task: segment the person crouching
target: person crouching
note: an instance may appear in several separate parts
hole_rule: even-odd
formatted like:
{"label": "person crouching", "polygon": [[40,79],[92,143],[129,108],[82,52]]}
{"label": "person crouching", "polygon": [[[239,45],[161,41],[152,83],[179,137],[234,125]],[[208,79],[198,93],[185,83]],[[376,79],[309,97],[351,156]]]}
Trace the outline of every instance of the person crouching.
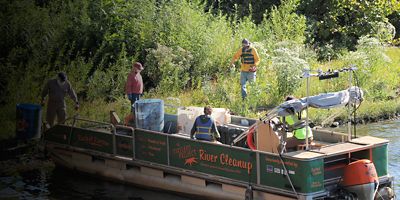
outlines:
{"label": "person crouching", "polygon": [[220,135],[217,129],[217,127],[214,120],[213,120],[211,116],[212,112],[212,107],[210,106],[205,106],[204,109],[204,115],[201,115],[196,118],[192,128],[191,131],[190,138],[192,139],[196,138],[197,140],[201,140],[215,142],[220,138]]}

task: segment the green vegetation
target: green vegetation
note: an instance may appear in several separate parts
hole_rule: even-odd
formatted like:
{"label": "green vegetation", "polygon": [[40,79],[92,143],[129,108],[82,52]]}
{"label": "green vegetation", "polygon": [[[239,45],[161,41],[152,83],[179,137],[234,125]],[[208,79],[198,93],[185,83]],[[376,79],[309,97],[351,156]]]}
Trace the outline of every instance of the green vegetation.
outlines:
{"label": "green vegetation", "polygon": [[[182,1],[136,0],[131,1],[111,0],[61,1],[57,0],[0,1],[0,116],[1,122],[0,139],[13,136],[15,128],[15,104],[20,103],[39,103],[41,89],[46,80],[54,76],[59,71],[65,71],[78,94],[81,104],[79,112],[72,111],[73,107],[69,101],[68,115],[78,114],[82,117],[99,120],[108,120],[110,110],[116,110],[121,117],[126,115],[130,110],[129,102],[124,95],[124,85],[133,61],[144,62],[145,98],[162,98],[169,104],[180,106],[203,106],[208,103],[215,107],[227,107],[235,114],[252,117],[260,117],[265,109],[279,104],[286,95],[305,96],[305,81],[299,78],[304,67],[323,70],[340,68],[356,65],[359,69],[356,73],[358,83],[365,91],[365,101],[357,112],[358,116],[365,119],[383,116],[392,116],[400,110],[398,99],[400,64],[400,49],[388,45],[398,44],[394,28],[400,29],[398,22],[400,10],[400,4],[396,1],[326,1],[325,10],[313,9],[322,7],[314,1],[285,0],[259,6],[256,1],[246,5],[244,0],[231,5],[232,1],[222,1],[217,5],[211,1]],[[241,38],[249,38],[257,49],[262,60],[257,73],[257,81],[248,87],[250,95],[245,101],[241,101],[239,79],[239,62],[235,68],[228,67],[232,55],[240,46]],[[347,87],[347,76],[325,81],[312,80],[311,95],[323,92],[342,90]],[[322,123],[333,116],[344,117],[346,112],[330,110],[322,112],[311,111],[311,116],[317,123]]]}

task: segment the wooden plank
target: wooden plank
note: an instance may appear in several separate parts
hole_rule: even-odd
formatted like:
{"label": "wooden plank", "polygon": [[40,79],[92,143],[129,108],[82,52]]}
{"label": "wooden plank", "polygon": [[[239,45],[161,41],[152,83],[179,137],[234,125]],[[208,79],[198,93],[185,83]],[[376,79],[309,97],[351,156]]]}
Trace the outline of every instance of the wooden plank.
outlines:
{"label": "wooden plank", "polygon": [[351,140],[352,143],[361,144],[370,145],[374,145],[379,144],[388,143],[389,141],[385,139],[373,137],[371,136],[366,136],[362,137],[354,139]]}
{"label": "wooden plank", "polygon": [[325,155],[317,152],[309,151],[293,151],[295,152],[284,153],[285,157],[287,156],[292,157],[298,159],[305,159],[309,160],[307,159],[317,158],[322,156]]}
{"label": "wooden plank", "polygon": [[327,146],[323,146],[321,149],[317,150],[313,150],[313,152],[317,152],[327,154],[325,155],[330,155],[342,153],[347,152],[352,152],[356,150],[358,150],[365,147],[365,145],[361,145],[352,143],[337,143],[339,144],[335,144]]}

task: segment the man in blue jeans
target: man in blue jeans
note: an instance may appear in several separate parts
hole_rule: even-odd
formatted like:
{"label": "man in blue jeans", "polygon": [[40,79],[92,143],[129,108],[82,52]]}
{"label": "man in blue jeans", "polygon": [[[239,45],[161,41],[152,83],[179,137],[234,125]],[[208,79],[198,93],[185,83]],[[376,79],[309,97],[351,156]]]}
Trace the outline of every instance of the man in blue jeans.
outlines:
{"label": "man in blue jeans", "polygon": [[142,77],[140,73],[144,68],[142,64],[138,62],[136,62],[132,65],[132,69],[128,76],[127,81],[125,88],[126,94],[131,103],[130,105],[131,107],[131,113],[126,117],[125,118],[125,124],[127,125],[131,121],[134,119],[134,111],[133,106],[136,101],[139,100],[143,92],[143,82]]}
{"label": "man in blue jeans", "polygon": [[240,67],[241,73],[240,77],[241,91],[242,99],[245,99],[247,96],[246,82],[255,82],[256,78],[256,73],[258,64],[260,63],[260,59],[257,50],[253,47],[250,46],[250,41],[247,39],[243,39],[242,42],[242,47],[236,52],[231,61],[230,65],[234,67],[234,63],[237,59],[241,58],[241,69]]}

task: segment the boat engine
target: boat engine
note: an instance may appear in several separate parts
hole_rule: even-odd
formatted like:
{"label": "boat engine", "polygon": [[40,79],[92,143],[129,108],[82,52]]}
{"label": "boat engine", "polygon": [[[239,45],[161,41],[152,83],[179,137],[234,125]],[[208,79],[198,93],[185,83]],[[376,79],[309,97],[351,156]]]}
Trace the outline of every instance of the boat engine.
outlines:
{"label": "boat engine", "polygon": [[342,181],[342,185],[344,189],[356,195],[358,199],[367,200],[373,200],[379,185],[377,173],[374,165],[371,161],[366,159],[362,159],[349,164],[344,168],[344,172]]}

